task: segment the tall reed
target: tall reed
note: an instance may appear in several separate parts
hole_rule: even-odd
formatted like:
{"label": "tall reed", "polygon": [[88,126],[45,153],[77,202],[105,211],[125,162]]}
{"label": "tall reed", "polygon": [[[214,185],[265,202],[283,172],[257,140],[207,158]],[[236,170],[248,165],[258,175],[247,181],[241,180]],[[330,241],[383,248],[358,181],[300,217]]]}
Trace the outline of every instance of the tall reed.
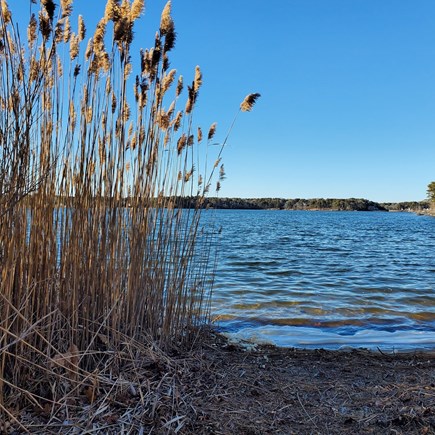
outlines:
{"label": "tall reed", "polygon": [[[140,51],[140,69],[135,75],[131,50],[134,23],[143,13],[144,0],[109,0],[93,35],[86,41],[86,27],[82,17],[72,24],[72,0],[61,0],[59,9],[52,0],[41,0],[41,8],[31,15],[25,39],[18,31],[6,1],[2,0],[0,18],[0,345],[0,411],[10,415],[6,405],[11,400],[39,404],[46,400],[57,401],[65,392],[65,379],[70,388],[128,340],[143,341],[146,337],[162,349],[190,342],[198,327],[208,319],[211,290],[212,246],[213,232],[200,224],[202,198],[224,175],[219,156],[210,169],[197,163],[203,148],[202,131],[194,129],[193,114],[202,80],[199,66],[183,94],[183,78],[169,67],[169,56],[176,39],[170,1],[165,5],[153,48]],[[195,196],[197,207],[191,211],[178,208],[180,197]],[[249,111],[258,95],[252,94],[240,109]],[[210,142],[215,128],[214,124],[207,137]]]}

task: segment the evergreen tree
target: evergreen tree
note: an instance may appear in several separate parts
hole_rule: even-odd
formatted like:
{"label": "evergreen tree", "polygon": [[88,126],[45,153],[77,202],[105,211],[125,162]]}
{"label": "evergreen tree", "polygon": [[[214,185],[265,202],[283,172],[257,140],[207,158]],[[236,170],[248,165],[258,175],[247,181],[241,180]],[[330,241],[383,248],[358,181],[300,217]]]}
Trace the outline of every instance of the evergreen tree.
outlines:
{"label": "evergreen tree", "polygon": [[429,199],[434,203],[435,203],[435,181],[429,183],[427,190],[427,194]]}

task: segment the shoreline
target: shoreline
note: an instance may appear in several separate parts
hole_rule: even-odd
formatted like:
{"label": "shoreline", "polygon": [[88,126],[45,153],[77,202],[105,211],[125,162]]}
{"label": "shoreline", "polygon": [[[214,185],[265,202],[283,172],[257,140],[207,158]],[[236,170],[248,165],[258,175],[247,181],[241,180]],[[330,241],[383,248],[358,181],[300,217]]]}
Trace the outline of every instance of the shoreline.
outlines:
{"label": "shoreline", "polygon": [[374,355],[380,354],[386,356],[405,355],[425,355],[431,358],[435,358],[435,343],[426,346],[414,347],[410,346],[400,347],[396,347],[392,345],[386,346],[382,344],[369,346],[364,344],[360,345],[348,345],[344,344],[337,347],[333,347],[321,344],[318,346],[312,345],[305,347],[302,345],[297,345],[281,346],[275,343],[241,337],[231,333],[221,332],[216,332],[216,335],[219,335],[231,345],[242,348],[241,350],[247,351],[265,348],[273,348],[285,350],[308,351],[316,351],[320,350],[328,352],[347,353],[357,351],[368,352]]}
{"label": "shoreline", "polygon": [[[79,430],[90,430],[99,433],[147,433],[210,434],[344,434],[367,433],[435,434],[435,354],[415,353],[389,355],[358,349],[348,351],[316,349],[308,350],[262,345],[247,350],[211,330],[201,332],[193,349],[180,349],[168,354],[157,350],[150,344],[141,360],[124,366],[118,374],[113,374],[115,383],[118,375],[122,383],[103,394],[102,383],[95,398],[84,392],[70,397],[62,409],[54,405],[41,410],[28,408],[16,414],[32,433],[75,433]],[[11,421],[8,427],[16,429]]]}

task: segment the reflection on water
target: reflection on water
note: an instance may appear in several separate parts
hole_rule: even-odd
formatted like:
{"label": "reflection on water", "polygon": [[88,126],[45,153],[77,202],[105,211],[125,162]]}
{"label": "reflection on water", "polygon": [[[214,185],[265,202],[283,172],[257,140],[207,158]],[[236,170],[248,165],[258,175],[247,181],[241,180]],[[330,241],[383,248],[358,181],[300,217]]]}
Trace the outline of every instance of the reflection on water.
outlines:
{"label": "reflection on water", "polygon": [[285,346],[324,347],[356,346],[375,347],[435,347],[435,219],[403,213],[264,211],[219,210],[210,212],[222,228],[220,252],[212,310],[218,325],[222,330],[245,337],[253,337]]}

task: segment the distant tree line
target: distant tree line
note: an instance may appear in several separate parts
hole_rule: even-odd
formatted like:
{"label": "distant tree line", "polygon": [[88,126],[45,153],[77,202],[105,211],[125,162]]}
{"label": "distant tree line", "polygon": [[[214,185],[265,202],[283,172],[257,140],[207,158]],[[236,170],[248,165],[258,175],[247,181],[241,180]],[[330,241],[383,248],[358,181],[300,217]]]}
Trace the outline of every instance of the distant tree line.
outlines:
{"label": "distant tree line", "polygon": [[328,210],[351,211],[385,211],[386,209],[378,203],[366,199],[356,198],[343,199],[329,198],[315,198],[313,199],[288,199],[285,204],[285,209],[294,210],[302,210],[306,209],[311,210]]}
{"label": "distant tree line", "polygon": [[[245,209],[258,210],[267,209],[290,210],[326,210],[349,211],[387,211],[381,204],[365,199],[358,199],[354,198],[346,199],[317,198],[311,199],[305,199],[297,198],[293,199],[275,198],[220,198],[213,197],[205,199],[203,206],[208,208],[225,209]],[[195,198],[185,198],[183,207],[196,207]]]}
{"label": "distant tree line", "polygon": [[[342,199],[332,198],[315,198],[307,199],[297,198],[293,199],[275,198],[220,198],[216,197],[202,198],[199,200],[195,197],[178,197],[175,198],[163,197],[164,206],[174,208],[198,208],[259,210],[269,209],[282,210],[322,210],[345,211],[422,211],[430,209],[430,201],[412,201],[395,203],[391,202],[385,203],[379,203],[365,199],[357,198]],[[95,200],[104,203],[122,207],[130,207],[130,198],[121,198],[117,199],[111,198],[96,197]],[[74,197],[57,196],[56,201],[58,206],[74,207]],[[25,202],[29,203],[33,200],[30,195]],[[156,206],[158,201],[162,201],[162,198],[156,199]]]}

